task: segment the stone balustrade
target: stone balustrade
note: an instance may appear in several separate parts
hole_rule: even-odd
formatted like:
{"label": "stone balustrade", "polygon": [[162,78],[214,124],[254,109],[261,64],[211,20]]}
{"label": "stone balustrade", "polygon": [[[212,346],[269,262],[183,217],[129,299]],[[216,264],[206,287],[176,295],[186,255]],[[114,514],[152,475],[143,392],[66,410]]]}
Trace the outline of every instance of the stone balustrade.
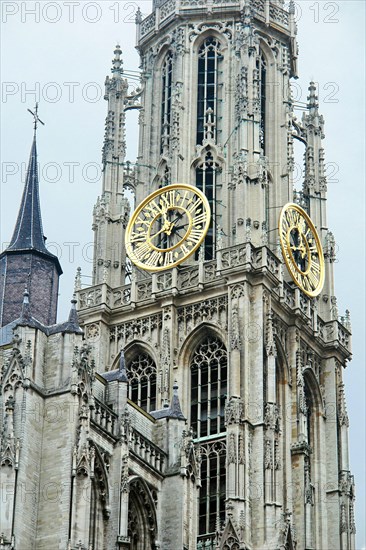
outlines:
{"label": "stone balustrade", "polygon": [[135,429],[131,428],[129,431],[129,449],[158,472],[163,473],[165,467],[166,457],[165,453]]}
{"label": "stone balustrade", "polygon": [[91,410],[91,421],[103,430],[107,432],[114,437],[118,437],[118,415],[115,413],[107,406],[100,401],[94,397],[94,406]]}
{"label": "stone balustrade", "polygon": [[[240,0],[167,0],[155,8],[153,12],[138,23],[138,40],[142,40],[146,39],[164,27],[176,16],[184,16],[186,12],[200,14],[202,12],[207,12],[220,14],[223,10],[227,11],[240,12],[241,6]],[[281,6],[277,0],[252,0],[251,5],[256,18],[268,24],[273,23],[286,29],[289,29],[289,13]]]}
{"label": "stone balustrade", "polygon": [[131,284],[112,289],[106,283],[79,290],[77,294],[78,300],[78,309],[82,319],[84,311],[88,311],[92,308],[129,309],[132,305],[142,307],[172,294],[176,296],[183,295],[189,292],[200,292],[211,287],[221,281],[223,286],[231,275],[246,273],[261,276],[265,275],[270,278],[274,292],[280,297],[280,301],[290,310],[301,316],[303,322],[316,331],[325,343],[333,343],[339,337],[339,344],[350,351],[350,331],[346,321],[339,320],[324,322],[317,314],[316,303],[293,285],[283,281],[283,267],[280,259],[266,246],[255,247],[249,242],[222,249],[217,251],[216,259],[175,268],[166,271],[150,274],[146,273],[146,277],[135,280]]}

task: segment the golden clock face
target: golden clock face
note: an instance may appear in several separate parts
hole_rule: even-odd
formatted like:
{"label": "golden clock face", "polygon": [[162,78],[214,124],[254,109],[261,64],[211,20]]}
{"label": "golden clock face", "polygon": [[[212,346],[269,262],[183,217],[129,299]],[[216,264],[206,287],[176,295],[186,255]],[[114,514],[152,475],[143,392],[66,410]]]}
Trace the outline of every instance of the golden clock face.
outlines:
{"label": "golden clock face", "polygon": [[157,190],[144,199],[134,212],[128,224],[125,237],[126,251],[131,261],[137,266],[149,271],[159,271],[171,268],[178,265],[194,253],[202,243],[210,225],[210,208],[207,198],[198,188],[185,184],[173,184]]}
{"label": "golden clock face", "polygon": [[293,280],[304,293],[310,297],[315,297],[321,292],[324,282],[324,258],[322,248],[318,234],[310,218],[304,210],[296,204],[288,203],[282,209],[279,220],[279,230],[281,246],[284,259],[290,274]]}

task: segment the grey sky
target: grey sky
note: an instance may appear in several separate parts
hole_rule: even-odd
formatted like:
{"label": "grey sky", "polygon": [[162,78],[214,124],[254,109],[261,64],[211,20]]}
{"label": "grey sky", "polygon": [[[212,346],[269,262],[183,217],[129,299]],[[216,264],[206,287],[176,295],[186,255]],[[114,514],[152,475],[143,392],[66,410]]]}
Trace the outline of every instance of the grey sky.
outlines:
{"label": "grey sky", "polygon": [[[2,117],[1,140],[2,173],[1,194],[1,247],[10,240],[23,188],[25,167],[28,160],[32,137],[32,120],[27,110],[39,101],[39,116],[47,125],[39,129],[38,148],[40,165],[41,199],[44,229],[51,251],[58,254],[64,271],[60,291],[59,318],[65,318],[68,313],[76,268],[81,265],[85,284],[90,282],[92,247],[92,208],[101,187],[100,165],[106,107],[103,97],[105,76],[109,74],[115,43],[120,42],[123,52],[125,70],[138,70],[139,61],[135,48],[135,15],[138,4],[144,16],[151,11],[151,0],[87,2],[73,2],[1,2],[2,32],[1,45]],[[328,167],[328,225],[335,235],[338,247],[338,262],[335,268],[335,281],[340,315],[348,308],[352,313],[354,359],[346,369],[345,377],[350,426],[351,466],[356,478],[357,549],[366,548],[364,517],[365,513],[365,434],[364,289],[365,249],[364,213],[365,203],[364,188],[365,66],[364,53],[365,5],[363,1],[301,1],[297,2],[300,77],[295,84],[295,94],[300,102],[306,102],[308,81],[313,80],[319,84],[320,111],[325,117],[325,150]],[[137,147],[137,115],[129,111],[127,133],[128,159],[135,161]]]}

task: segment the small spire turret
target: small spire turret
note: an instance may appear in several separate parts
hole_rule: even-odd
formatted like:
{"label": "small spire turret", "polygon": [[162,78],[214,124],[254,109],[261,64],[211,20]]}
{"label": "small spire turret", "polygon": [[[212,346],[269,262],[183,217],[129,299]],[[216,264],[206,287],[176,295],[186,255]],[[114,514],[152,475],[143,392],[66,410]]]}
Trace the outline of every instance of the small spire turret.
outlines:
{"label": "small spire turret", "polygon": [[176,418],[180,419],[185,420],[185,418],[183,414],[181,409],[180,402],[178,394],[178,386],[177,381],[175,381],[173,387],[173,394],[170,407],[170,412],[169,416],[172,418]]}
{"label": "small spire turret", "polygon": [[309,94],[307,98],[307,106],[311,113],[312,114],[318,113],[318,109],[319,105],[318,101],[318,97],[316,93],[316,89],[315,82],[311,81],[308,88]]}
{"label": "small spire turret", "polygon": [[120,77],[123,73],[123,68],[122,51],[119,44],[117,44],[115,49],[114,52],[115,57],[112,61],[112,67],[111,71],[114,77]]}

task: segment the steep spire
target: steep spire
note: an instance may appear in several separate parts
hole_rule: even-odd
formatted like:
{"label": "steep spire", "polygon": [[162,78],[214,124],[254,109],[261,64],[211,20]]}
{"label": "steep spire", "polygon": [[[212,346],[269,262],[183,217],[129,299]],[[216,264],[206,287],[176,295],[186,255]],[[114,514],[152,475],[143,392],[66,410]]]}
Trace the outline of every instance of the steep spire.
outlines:
{"label": "steep spire", "polygon": [[[57,256],[49,252],[45,245],[40,208],[37,160],[36,130],[38,123],[44,124],[38,117],[37,106],[34,112],[30,111],[34,119],[34,134],[24,189],[18,214],[12,238],[7,249],[0,253],[0,326],[4,326],[16,320],[31,307],[31,318],[46,326],[55,325],[57,317],[57,302],[59,282],[59,277],[63,272]],[[23,296],[25,286],[27,290],[27,295]]]}
{"label": "steep spire", "polygon": [[59,273],[62,272],[58,259],[48,251],[45,245],[40,208],[37,158],[36,135],[34,135],[28,167],[26,181],[20,206],[19,212],[12,238],[7,251],[17,251],[34,250],[46,255],[55,260]]}
{"label": "steep spire", "polygon": [[171,412],[170,417],[172,417],[180,419],[185,420],[185,418],[182,412],[179,399],[178,392],[178,386],[177,381],[175,381],[173,387],[173,394],[170,408]]}

